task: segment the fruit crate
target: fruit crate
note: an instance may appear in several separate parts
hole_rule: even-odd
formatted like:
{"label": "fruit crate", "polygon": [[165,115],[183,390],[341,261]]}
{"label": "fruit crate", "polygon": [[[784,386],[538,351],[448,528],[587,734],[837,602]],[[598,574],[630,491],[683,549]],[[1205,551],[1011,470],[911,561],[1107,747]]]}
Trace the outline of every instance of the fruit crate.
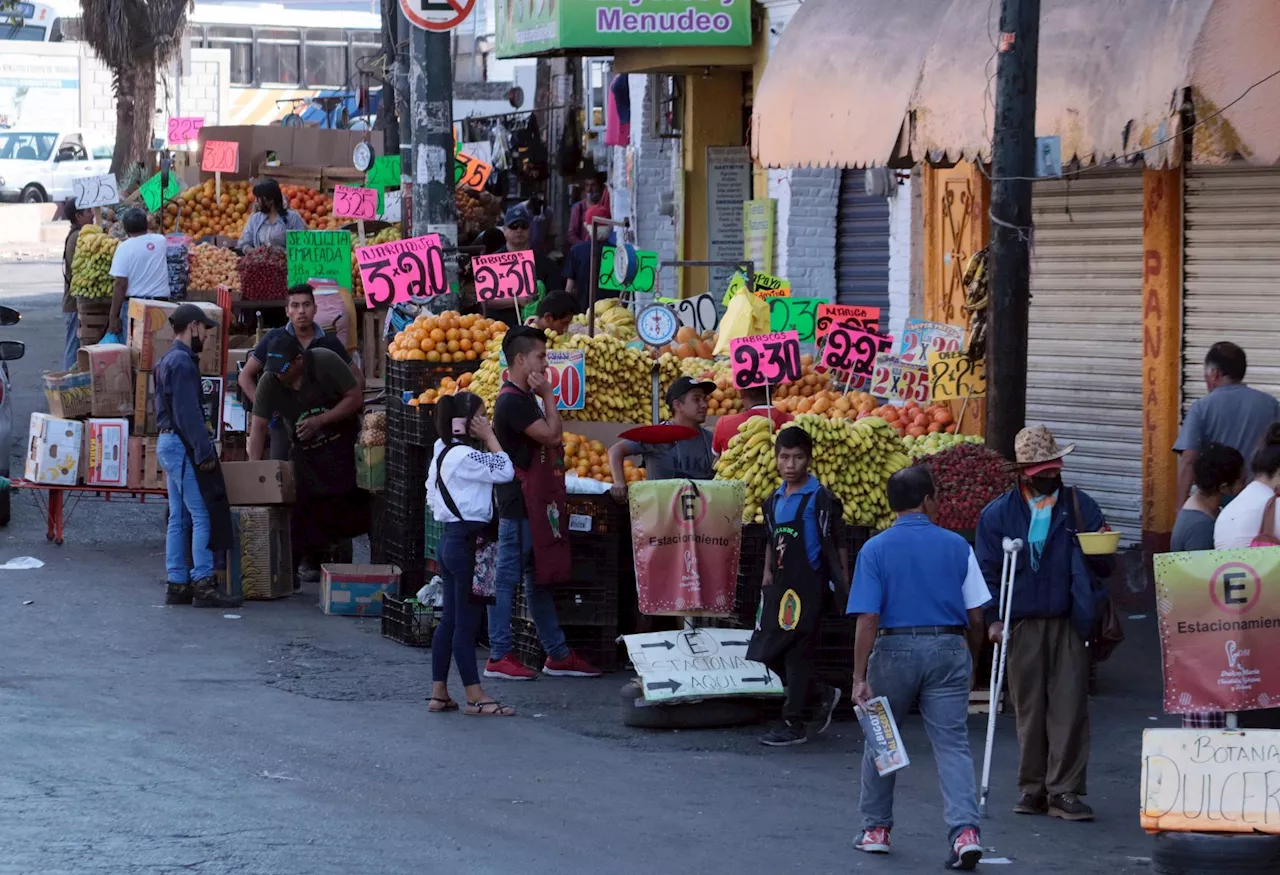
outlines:
{"label": "fruit crate", "polygon": [[417,592],[438,572],[422,557],[413,558],[397,556],[393,551],[389,551],[387,561],[401,568],[399,595],[402,599],[416,597]]}
{"label": "fruit crate", "polygon": [[[603,672],[617,671],[621,666],[616,627],[588,626],[570,626],[562,624],[561,628],[571,649]],[[534,625],[530,620],[512,619],[512,651],[520,662],[537,671],[541,671],[546,659]]]}
{"label": "fruit crate", "polygon": [[402,494],[409,484],[416,484],[415,488],[420,489],[425,499],[425,483],[431,456],[431,449],[407,444],[397,436],[393,439],[389,439],[386,449],[386,491]]}
{"label": "fruit crate", "polygon": [[570,580],[576,585],[588,584],[594,587],[603,581],[616,591],[618,585],[625,585],[626,579],[634,576],[634,565],[628,565],[625,569],[620,561],[623,554],[621,539],[616,535],[597,535],[575,534],[570,538],[571,558]]}
{"label": "fruit crate", "polygon": [[452,377],[456,378],[462,374],[476,371],[482,363],[480,359],[445,364],[422,361],[397,361],[385,356],[385,387],[389,398],[400,398],[406,390],[416,396],[430,389],[437,388],[445,377]]}
{"label": "fruit crate", "polygon": [[397,397],[389,396],[386,403],[388,438],[389,442],[394,438],[408,446],[429,449],[434,445],[437,435],[435,423],[436,404],[405,404]]}
{"label": "fruit crate", "polygon": [[630,536],[630,520],[628,506],[615,500],[608,494],[602,495],[567,495],[567,510],[571,532],[596,535],[605,534],[619,534]]}
{"label": "fruit crate", "polygon": [[402,598],[389,595],[384,596],[381,617],[381,636],[411,647],[430,647],[435,629],[439,621],[439,613],[437,609],[420,604],[413,598]]}
{"label": "fruit crate", "polygon": [[444,523],[434,520],[429,507],[424,510],[425,517],[424,536],[424,549],[426,558],[438,559],[438,547],[444,531]]}
{"label": "fruit crate", "polygon": [[[562,626],[593,626],[617,628],[619,624],[619,594],[617,586],[611,581],[586,584],[570,583],[555,586],[553,596],[556,608],[557,619]],[[532,623],[533,618],[529,612],[523,587],[518,587],[513,605],[513,617]]]}

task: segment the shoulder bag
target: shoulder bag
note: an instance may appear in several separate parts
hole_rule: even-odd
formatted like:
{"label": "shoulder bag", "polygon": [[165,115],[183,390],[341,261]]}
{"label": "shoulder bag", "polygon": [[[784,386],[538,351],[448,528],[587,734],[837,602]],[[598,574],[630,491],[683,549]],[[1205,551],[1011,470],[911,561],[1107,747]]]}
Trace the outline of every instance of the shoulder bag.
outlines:
{"label": "shoulder bag", "polygon": [[1277,536],[1274,523],[1275,519],[1275,508],[1277,497],[1280,492],[1272,495],[1265,506],[1261,518],[1258,535],[1250,543],[1250,547],[1259,547],[1280,546],[1280,540]]}

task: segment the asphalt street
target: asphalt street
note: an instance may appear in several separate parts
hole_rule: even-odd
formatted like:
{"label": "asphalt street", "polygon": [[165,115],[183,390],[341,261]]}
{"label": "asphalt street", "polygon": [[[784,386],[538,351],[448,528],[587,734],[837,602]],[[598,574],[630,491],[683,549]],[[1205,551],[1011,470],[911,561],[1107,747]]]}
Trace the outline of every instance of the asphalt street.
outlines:
{"label": "asphalt street", "polygon": [[[655,733],[623,728],[618,715],[623,672],[597,680],[552,680],[490,687],[521,712],[509,720],[428,714],[429,654],[381,639],[376,621],[324,616],[312,590],[282,602],[249,603],[233,614],[163,606],[162,508],[157,504],[82,502],[71,509],[64,546],[46,542],[42,514],[31,494],[19,494],[10,528],[0,531],[0,561],[34,555],[44,568],[0,571],[0,813],[0,875],[118,873],[313,875],[413,872],[520,875],[699,873],[939,872],[946,842],[936,775],[918,718],[908,717],[903,728],[913,765],[899,776],[893,855],[870,859],[853,851],[861,738],[855,722],[838,723],[816,743],[783,751],[757,745],[759,729]],[[1135,873],[1147,871],[1150,842],[1136,824],[1141,730],[1174,723],[1159,713],[1160,673],[1153,614],[1128,622],[1129,642],[1102,670],[1092,709],[1094,733],[1090,793],[1099,821],[1086,825],[1011,815],[1016,744],[1011,718],[1000,719],[991,816],[982,830],[990,867],[1010,872]],[[60,265],[0,263],[0,302],[23,310],[24,322],[2,334],[27,343],[27,358],[13,364],[16,432],[14,470],[19,471],[29,413],[45,409],[39,375],[55,368],[61,351]],[[980,760],[985,719],[974,717],[969,728]]]}

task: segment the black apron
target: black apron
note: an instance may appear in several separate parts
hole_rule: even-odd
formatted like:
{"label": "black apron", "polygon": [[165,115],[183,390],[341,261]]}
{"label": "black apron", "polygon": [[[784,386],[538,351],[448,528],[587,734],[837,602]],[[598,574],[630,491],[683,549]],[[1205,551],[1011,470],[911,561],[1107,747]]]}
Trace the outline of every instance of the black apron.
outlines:
{"label": "black apron", "polygon": [[812,497],[811,493],[802,496],[794,521],[771,525],[771,542],[773,549],[772,584],[762,592],[755,627],[747,653],[747,659],[768,664],[772,663],[816,631],[824,601],[827,597],[827,583],[809,561],[805,540],[806,531],[805,512]]}

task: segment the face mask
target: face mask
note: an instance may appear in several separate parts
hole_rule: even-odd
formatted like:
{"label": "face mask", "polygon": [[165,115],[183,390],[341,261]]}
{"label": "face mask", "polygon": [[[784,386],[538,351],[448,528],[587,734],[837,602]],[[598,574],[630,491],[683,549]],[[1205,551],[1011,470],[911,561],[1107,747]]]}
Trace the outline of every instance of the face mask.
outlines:
{"label": "face mask", "polygon": [[192,352],[197,355],[201,353],[204,347],[202,338],[198,336],[194,336],[191,341],[190,347]]}
{"label": "face mask", "polygon": [[590,203],[594,204],[598,204],[602,199],[602,192],[596,191],[588,193],[588,199]]}
{"label": "face mask", "polygon": [[1052,494],[1061,488],[1062,482],[1060,475],[1056,474],[1049,475],[1037,476],[1029,478],[1032,489],[1041,495],[1047,496]]}

